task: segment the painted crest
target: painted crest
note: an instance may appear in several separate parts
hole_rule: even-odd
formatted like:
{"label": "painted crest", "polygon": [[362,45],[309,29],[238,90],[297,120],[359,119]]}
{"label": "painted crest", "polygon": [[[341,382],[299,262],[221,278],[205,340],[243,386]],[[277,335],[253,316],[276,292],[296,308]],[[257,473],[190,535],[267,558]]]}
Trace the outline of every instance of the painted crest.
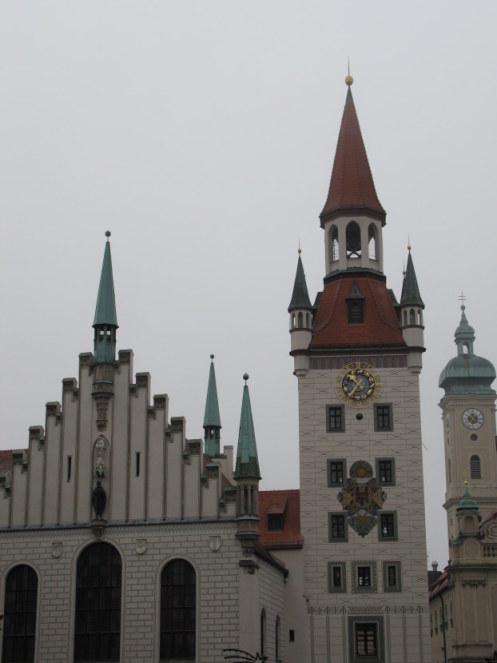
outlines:
{"label": "painted crest", "polygon": [[338,498],[347,514],[350,527],[362,537],[367,535],[377,523],[377,511],[381,509],[386,499],[386,495],[373,476],[372,467],[365,461],[358,461],[350,467],[350,477],[346,480]]}

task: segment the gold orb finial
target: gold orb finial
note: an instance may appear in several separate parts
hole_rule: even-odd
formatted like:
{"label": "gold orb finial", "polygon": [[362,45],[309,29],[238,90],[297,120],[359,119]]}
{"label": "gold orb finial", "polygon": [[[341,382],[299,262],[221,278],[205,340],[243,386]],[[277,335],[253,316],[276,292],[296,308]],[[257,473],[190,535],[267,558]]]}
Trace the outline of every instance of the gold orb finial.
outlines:
{"label": "gold orb finial", "polygon": [[408,236],[408,243],[407,248],[410,253],[412,247],[411,244],[409,234]]}
{"label": "gold orb finial", "polygon": [[353,78],[350,74],[350,62],[348,59],[348,64],[347,75],[345,79],[345,81],[346,85],[350,87],[353,83]]}
{"label": "gold orb finial", "polygon": [[300,241],[299,239],[298,252],[299,256],[302,252]]}
{"label": "gold orb finial", "polygon": [[403,264],[403,269],[402,273],[405,278],[406,275],[406,270],[405,261]]}

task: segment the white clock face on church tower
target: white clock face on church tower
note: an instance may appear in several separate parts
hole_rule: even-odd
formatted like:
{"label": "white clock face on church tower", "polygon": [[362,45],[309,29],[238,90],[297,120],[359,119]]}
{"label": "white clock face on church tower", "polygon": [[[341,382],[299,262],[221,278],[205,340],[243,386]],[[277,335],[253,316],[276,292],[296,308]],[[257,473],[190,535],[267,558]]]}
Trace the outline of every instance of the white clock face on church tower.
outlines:
{"label": "white clock face on church tower", "polygon": [[484,419],[482,412],[476,408],[468,408],[463,412],[462,419],[463,423],[465,427],[471,430],[475,430],[480,428],[483,425]]}

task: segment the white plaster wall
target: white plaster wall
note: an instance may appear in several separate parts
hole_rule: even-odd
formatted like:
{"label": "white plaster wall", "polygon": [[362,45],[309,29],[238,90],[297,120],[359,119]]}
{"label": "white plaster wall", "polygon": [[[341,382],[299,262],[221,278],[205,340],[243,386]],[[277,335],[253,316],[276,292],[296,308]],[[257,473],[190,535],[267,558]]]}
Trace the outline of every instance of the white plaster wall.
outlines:
{"label": "white plaster wall", "polygon": [[[160,574],[165,563],[172,558],[183,557],[193,564],[197,573],[198,621],[197,625],[198,639],[197,663],[218,663],[224,659],[223,648],[241,648],[240,631],[240,610],[239,577],[242,572],[238,564],[243,555],[240,545],[235,537],[236,525],[234,521],[221,523],[107,527],[103,540],[115,545],[123,557],[121,663],[132,663],[158,660],[159,628]],[[37,663],[73,663],[74,573],[79,552],[89,543],[95,540],[89,528],[67,528],[35,531],[13,531],[3,535],[3,544],[0,548],[0,601],[3,606],[6,575],[13,564],[30,563],[39,575]],[[264,571],[265,563],[258,561],[262,566],[259,572],[269,587],[279,585],[272,569]],[[212,537],[219,537],[222,546],[214,553],[208,545]],[[52,556],[52,543],[62,543],[62,553],[59,558]],[[268,604],[279,609],[282,599],[276,602],[271,590],[267,595]],[[137,552],[138,541],[147,549],[142,555]],[[258,621],[250,627],[252,633],[258,630]]]}

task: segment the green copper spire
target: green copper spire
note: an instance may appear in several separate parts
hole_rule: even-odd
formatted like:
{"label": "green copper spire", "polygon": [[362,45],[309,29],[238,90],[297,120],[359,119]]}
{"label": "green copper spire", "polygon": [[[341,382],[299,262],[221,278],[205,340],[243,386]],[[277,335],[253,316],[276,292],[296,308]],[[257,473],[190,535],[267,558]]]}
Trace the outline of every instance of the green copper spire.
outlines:
{"label": "green copper spire", "polygon": [[246,383],[249,378],[248,374],[244,374],[243,378],[245,381],[242,404],[239,433],[235,474],[235,479],[246,478],[261,479],[260,475],[254,427],[248,387]]}
{"label": "green copper spire", "polygon": [[439,379],[439,386],[444,389],[446,394],[487,394],[494,395],[495,391],[490,387],[496,376],[495,369],[491,362],[474,354],[473,346],[475,338],[475,331],[469,324],[465,314],[465,308],[464,303],[461,307],[461,319],[455,333],[455,342],[457,346],[457,356],[449,361],[442,372]]}
{"label": "green copper spire", "polygon": [[290,312],[296,309],[310,309],[312,308],[308,293],[306,282],[305,275],[301,258],[301,251],[299,247],[299,255],[292,297],[288,310]]}
{"label": "green copper spire", "polygon": [[95,330],[94,339],[94,352],[96,363],[108,363],[115,361],[116,329],[118,328],[116,310],[110,244],[109,239],[111,235],[110,231],[106,231],[107,242],[105,248],[93,325]]}
{"label": "green copper spire", "polygon": [[210,456],[215,456],[219,454],[220,450],[220,431],[221,427],[217,391],[214,365],[213,363],[214,355],[210,355],[211,363],[210,367],[206,402],[203,428],[204,426],[205,453]]}
{"label": "green copper spire", "polygon": [[411,254],[410,245],[409,250],[406,270],[403,282],[400,306],[418,306],[424,308],[424,304],[421,298],[418,285],[415,271]]}

